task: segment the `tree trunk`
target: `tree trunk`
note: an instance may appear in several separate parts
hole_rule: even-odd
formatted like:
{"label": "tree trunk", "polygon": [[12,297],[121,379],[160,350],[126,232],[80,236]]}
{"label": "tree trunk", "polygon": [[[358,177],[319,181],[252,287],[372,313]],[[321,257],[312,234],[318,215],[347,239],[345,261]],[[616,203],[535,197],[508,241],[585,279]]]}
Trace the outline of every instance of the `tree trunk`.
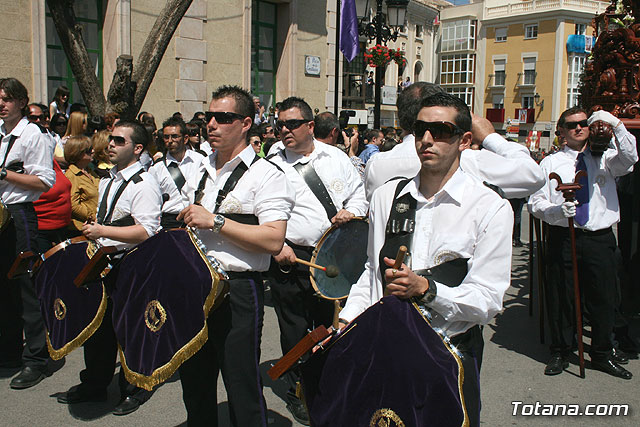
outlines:
{"label": "tree trunk", "polygon": [[105,111],[105,99],[93,65],[90,60],[81,32],[82,28],[76,21],[75,14],[73,10],[73,0],[47,0],[47,4],[49,8],[52,18],[65,53],[81,93],[89,112],[93,115],[104,115]]}
{"label": "tree trunk", "polygon": [[132,56],[122,54],[116,61],[117,67],[106,100],[101,86],[96,76],[95,70],[89,58],[81,32],[81,28],[76,21],[73,5],[74,0],[46,0],[55,26],[73,73],[91,115],[103,115],[107,112],[115,112],[128,119],[134,119],[140,109],[169,43],[178,25],[191,4],[193,0],[167,0],[143,46],[140,56],[134,68]]}

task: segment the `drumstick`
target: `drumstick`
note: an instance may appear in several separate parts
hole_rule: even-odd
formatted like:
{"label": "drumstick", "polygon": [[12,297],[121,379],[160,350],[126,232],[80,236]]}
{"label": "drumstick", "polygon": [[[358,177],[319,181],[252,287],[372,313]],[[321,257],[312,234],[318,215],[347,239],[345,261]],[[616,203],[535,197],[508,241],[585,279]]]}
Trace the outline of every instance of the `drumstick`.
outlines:
{"label": "drumstick", "polygon": [[[396,270],[400,269],[406,255],[407,251],[408,250],[406,246],[402,245],[399,248],[394,262],[393,269]],[[390,294],[385,285],[384,295],[386,296],[390,295]]]}
{"label": "drumstick", "polygon": [[317,264],[312,263],[308,261],[303,260],[296,257],[295,259],[297,263],[298,263],[317,269],[324,271],[327,276],[331,278],[336,277],[339,275],[339,270],[336,266],[330,265],[326,267],[321,266]]}

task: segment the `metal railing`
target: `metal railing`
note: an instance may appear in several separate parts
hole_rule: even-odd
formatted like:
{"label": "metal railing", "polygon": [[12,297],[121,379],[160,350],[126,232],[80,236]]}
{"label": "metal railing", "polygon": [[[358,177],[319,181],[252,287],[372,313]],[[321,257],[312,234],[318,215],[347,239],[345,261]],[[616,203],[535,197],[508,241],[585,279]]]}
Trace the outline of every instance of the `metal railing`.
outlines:
{"label": "metal railing", "polygon": [[595,0],[534,0],[530,1],[518,1],[504,5],[490,7],[486,7],[484,13],[484,18],[496,18],[521,14],[539,13],[545,11],[556,9],[570,9],[597,14],[604,12],[609,5],[608,3]]}

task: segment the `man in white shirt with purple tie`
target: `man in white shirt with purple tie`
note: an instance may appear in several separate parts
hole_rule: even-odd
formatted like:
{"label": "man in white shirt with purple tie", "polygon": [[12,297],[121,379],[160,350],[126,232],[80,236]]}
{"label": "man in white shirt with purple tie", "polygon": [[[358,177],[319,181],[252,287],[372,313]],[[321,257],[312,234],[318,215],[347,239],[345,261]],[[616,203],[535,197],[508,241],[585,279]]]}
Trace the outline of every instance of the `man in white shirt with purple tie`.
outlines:
{"label": "man in white shirt with purple tie", "polygon": [[[529,198],[529,209],[531,213],[549,224],[548,242],[546,299],[551,337],[551,357],[545,368],[545,375],[558,375],[568,366],[567,357],[572,351],[575,328],[575,317],[573,313],[573,287],[571,245],[567,218],[574,217],[580,290],[582,299],[590,320],[592,331],[590,351],[592,367],[624,379],[632,379],[632,374],[621,366],[626,360],[614,350],[612,342],[614,323],[616,284],[615,238],[612,228],[620,219],[615,178],[629,173],[638,159],[635,137],[627,131],[623,123],[607,111],[595,111],[588,120],[584,109],[574,107],[563,112],[558,121],[558,130],[567,143],[562,150],[545,158],[540,165],[546,177],[546,184]],[[608,149],[601,154],[593,153],[589,147],[589,125],[596,121],[602,121],[612,125],[614,136]],[[578,170],[585,170],[588,176],[578,180],[583,189],[576,191],[576,202],[565,201],[562,192],[556,190],[557,183],[548,179],[551,171],[559,175],[563,183],[573,182]]]}

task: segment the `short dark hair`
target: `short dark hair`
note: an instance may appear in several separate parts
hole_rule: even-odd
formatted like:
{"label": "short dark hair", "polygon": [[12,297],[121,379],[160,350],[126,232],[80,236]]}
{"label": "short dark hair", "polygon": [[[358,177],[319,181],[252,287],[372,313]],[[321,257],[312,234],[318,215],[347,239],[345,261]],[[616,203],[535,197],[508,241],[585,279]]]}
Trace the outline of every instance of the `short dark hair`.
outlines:
{"label": "short dark hair", "polygon": [[259,137],[262,142],[262,133],[260,130],[259,126],[256,126],[255,124],[253,125],[252,125],[247,134],[247,140],[252,137],[257,136]]}
{"label": "short dark hair", "polygon": [[28,105],[29,100],[28,96],[28,92],[25,86],[18,80],[14,78],[2,78],[0,81],[0,90],[4,90],[7,96],[12,99],[17,101],[24,100],[25,102],[25,106],[22,111],[22,114],[25,115],[28,113]]}
{"label": "short dark hair", "polygon": [[314,118],[312,110],[308,103],[301,98],[297,97],[290,97],[282,101],[281,105],[280,112],[288,110],[292,108],[298,108],[300,111],[303,119],[311,121],[315,119]]}
{"label": "short dark hair", "polygon": [[332,113],[327,111],[322,113],[317,114],[314,119],[314,137],[317,139],[324,139],[328,137],[331,132],[335,129],[341,127],[338,118]]}
{"label": "short dark hair", "polygon": [[372,139],[378,137],[383,134],[381,130],[377,129],[367,129],[364,133],[364,139],[368,141],[369,141],[370,144]]}
{"label": "short dark hair", "polygon": [[435,84],[427,82],[416,82],[406,88],[398,95],[396,104],[398,112],[399,123],[402,129],[407,132],[413,132],[413,125],[421,108],[421,102],[423,98],[438,93],[444,93],[444,90]]}
{"label": "short dark hair", "polygon": [[49,109],[46,105],[39,103],[32,103],[28,104],[28,107],[35,106],[39,108],[47,119],[49,118]]}
{"label": "short dark hair", "polygon": [[472,122],[470,110],[466,103],[459,97],[445,93],[439,93],[423,98],[420,109],[427,107],[432,107],[436,106],[443,107],[451,107],[458,111],[453,123],[466,132],[471,131],[471,126]]}
{"label": "short dark hair", "polygon": [[131,120],[120,120],[114,125],[114,129],[124,127],[132,129],[131,140],[134,145],[142,145],[145,150],[150,141],[150,135],[144,126],[140,122]]}
{"label": "short dark hair", "polygon": [[235,112],[249,118],[253,121],[255,113],[255,108],[252,96],[245,90],[237,86],[225,85],[216,89],[212,94],[212,100],[219,100],[228,97],[235,99],[236,111]]}
{"label": "short dark hair", "polygon": [[567,117],[575,114],[584,113],[588,118],[588,114],[585,109],[576,106],[568,109],[563,112],[560,116],[558,120],[557,126],[560,127],[564,127],[566,120]]}
{"label": "short dark hair", "polygon": [[162,124],[162,130],[166,127],[178,127],[182,136],[186,135],[187,133],[186,123],[182,119],[172,116],[164,121]]}

